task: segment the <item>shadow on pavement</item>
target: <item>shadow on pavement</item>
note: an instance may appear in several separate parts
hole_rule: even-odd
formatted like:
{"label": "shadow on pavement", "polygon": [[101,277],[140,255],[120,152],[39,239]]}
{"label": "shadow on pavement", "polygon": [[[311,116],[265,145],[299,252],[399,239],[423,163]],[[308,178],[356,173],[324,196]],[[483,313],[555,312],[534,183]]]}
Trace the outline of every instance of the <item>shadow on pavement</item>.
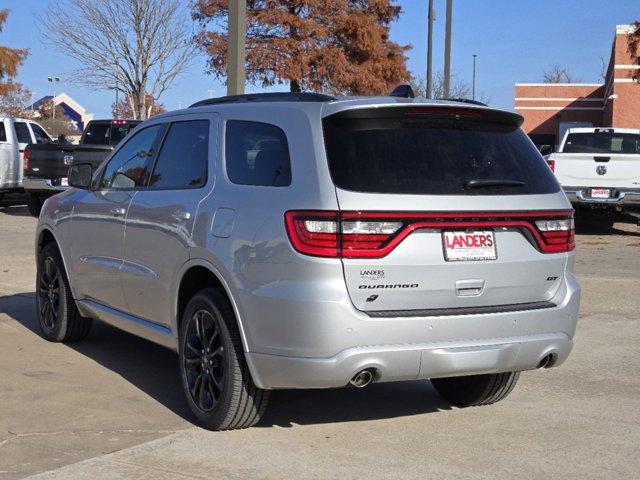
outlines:
{"label": "shadow on pavement", "polygon": [[[448,404],[441,399],[426,380],[372,385],[363,389],[347,388],[323,390],[282,390],[272,392],[267,414],[257,427],[304,425],[391,418],[429,413],[449,409]],[[194,420],[183,398],[177,367],[177,357],[175,353],[165,348],[100,322],[95,322],[91,334],[84,341],[66,345],[119,375],[190,423]],[[33,292],[0,297],[0,313],[4,313],[24,326],[34,335],[39,335],[39,328],[35,312]]]}
{"label": "shadow on pavement", "polygon": [[0,212],[8,215],[15,216],[31,216],[26,206],[27,200],[26,194],[4,194],[0,200]]}
{"label": "shadow on pavement", "polygon": [[629,215],[618,215],[615,219],[615,224],[610,228],[606,223],[606,219],[595,217],[595,218],[576,217],[575,222],[576,230],[576,234],[581,235],[597,235],[601,236],[612,235],[640,237],[640,228],[638,225],[638,219]]}

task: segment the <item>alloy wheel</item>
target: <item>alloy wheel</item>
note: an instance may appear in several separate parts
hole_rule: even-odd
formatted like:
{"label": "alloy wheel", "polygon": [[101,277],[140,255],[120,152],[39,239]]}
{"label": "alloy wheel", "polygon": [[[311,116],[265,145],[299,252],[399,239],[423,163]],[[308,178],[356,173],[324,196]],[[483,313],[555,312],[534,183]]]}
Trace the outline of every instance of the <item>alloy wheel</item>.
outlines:
{"label": "alloy wheel", "polygon": [[54,260],[52,257],[46,257],[43,262],[40,271],[38,282],[38,292],[39,300],[40,318],[44,326],[50,330],[54,329],[58,321],[58,315],[60,303],[60,277],[58,269]]}

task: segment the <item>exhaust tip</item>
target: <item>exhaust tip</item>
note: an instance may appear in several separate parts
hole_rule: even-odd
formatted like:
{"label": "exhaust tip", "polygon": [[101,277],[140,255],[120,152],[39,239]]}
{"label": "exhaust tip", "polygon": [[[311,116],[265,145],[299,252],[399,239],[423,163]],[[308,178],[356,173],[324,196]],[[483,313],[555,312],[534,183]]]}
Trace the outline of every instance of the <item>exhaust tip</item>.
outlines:
{"label": "exhaust tip", "polygon": [[555,362],[555,358],[554,354],[551,353],[542,358],[542,359],[539,363],[537,368],[539,369],[544,368],[549,368],[553,366]]}
{"label": "exhaust tip", "polygon": [[374,377],[373,373],[371,369],[365,369],[355,374],[348,383],[357,388],[363,388],[370,384]]}

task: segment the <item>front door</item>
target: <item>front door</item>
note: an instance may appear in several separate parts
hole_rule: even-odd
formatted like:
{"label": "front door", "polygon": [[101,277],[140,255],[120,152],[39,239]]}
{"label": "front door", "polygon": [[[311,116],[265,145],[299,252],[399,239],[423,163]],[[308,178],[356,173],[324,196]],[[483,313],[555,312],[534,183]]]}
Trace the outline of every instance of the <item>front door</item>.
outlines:
{"label": "front door", "polygon": [[128,310],[120,279],[120,272],[124,257],[125,222],[131,203],[139,188],[145,184],[157,150],[157,144],[163,132],[163,126],[157,125],[149,127],[138,132],[115,152],[106,165],[96,175],[94,190],[78,193],[69,230],[69,235],[72,245],[71,267],[75,281],[76,295],[78,299],[88,298],[115,309]]}
{"label": "front door", "polygon": [[179,271],[189,258],[193,226],[199,203],[212,189],[213,179],[208,172],[208,151],[214,152],[215,132],[217,127],[216,117],[209,114],[185,116],[167,126],[167,131],[149,179],[147,187],[137,192],[131,204],[126,223],[125,260],[121,270],[122,282],[130,313],[153,322],[167,326],[171,325],[174,298],[172,292]]}

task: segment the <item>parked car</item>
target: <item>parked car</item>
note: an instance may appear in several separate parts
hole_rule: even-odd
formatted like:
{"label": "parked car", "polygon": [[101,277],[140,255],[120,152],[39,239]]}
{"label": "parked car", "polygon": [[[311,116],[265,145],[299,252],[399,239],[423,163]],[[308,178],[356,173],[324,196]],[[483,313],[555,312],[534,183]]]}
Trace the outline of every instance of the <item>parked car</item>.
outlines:
{"label": "parked car", "polygon": [[623,212],[631,214],[640,220],[640,129],[604,128],[572,128],[567,130],[558,151],[547,156],[547,162],[556,175],[581,220],[598,222],[604,228],[612,228],[617,213]]}
{"label": "parked car", "polygon": [[42,144],[51,142],[52,140],[45,130],[36,122],[26,119],[10,117],[0,117],[0,200],[5,193],[17,192],[22,191],[23,185],[23,153],[27,144],[34,143]]}
{"label": "parked car", "polygon": [[82,135],[78,145],[60,142],[53,143],[45,142],[28,145],[24,152],[24,189],[29,194],[28,206],[30,213],[34,216],[38,216],[43,203],[47,198],[68,188],[67,174],[69,166],[74,163],[89,163],[96,168],[121,140],[134,128],[139,124],[140,120],[114,120],[95,120],[88,123]]}
{"label": "parked car", "polygon": [[89,164],[73,164],[68,179],[73,188],[46,201],[36,231],[37,307],[43,337],[56,343],[84,339],[94,318],[178,351],[180,377],[186,401],[199,423],[212,430],[253,426],[265,410],[270,390],[295,388],[364,387],[373,382],[428,379],[448,402],[461,407],[491,404],[509,395],[522,371],[560,365],[570,353],[578,313],[580,289],[573,274],[574,234],[572,209],[553,174],[521,129],[521,115],[467,103],[387,97],[342,98],[308,93],[251,95],[205,100],[185,110],[155,116],[138,127],[95,172]]}

